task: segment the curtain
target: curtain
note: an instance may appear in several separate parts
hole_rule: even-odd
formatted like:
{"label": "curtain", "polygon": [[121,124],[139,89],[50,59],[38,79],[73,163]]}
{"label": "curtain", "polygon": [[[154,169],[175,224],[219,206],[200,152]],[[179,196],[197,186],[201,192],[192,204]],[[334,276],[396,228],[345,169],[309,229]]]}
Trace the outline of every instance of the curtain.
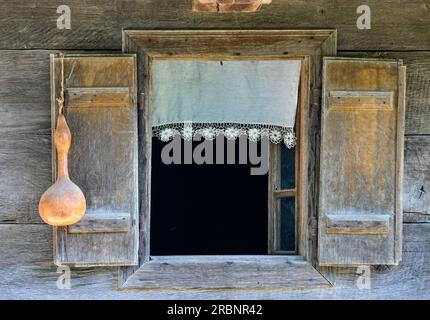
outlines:
{"label": "curtain", "polygon": [[185,139],[191,140],[195,134],[200,134],[206,139],[213,139],[219,134],[223,134],[228,139],[235,139],[239,136],[246,134],[250,140],[256,141],[266,134],[274,144],[282,141],[290,148],[295,146],[294,126],[297,106],[301,64],[301,60],[218,61],[174,60],[154,60],[152,64],[151,77],[152,119],[153,134],[164,141],[169,141],[175,134],[179,134]]}

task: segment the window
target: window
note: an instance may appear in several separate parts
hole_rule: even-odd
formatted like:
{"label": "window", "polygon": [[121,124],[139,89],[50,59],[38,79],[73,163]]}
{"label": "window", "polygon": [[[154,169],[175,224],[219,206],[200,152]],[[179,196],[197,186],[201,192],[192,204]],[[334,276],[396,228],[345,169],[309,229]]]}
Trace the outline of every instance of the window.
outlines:
{"label": "window", "polygon": [[[71,177],[86,193],[88,210],[82,221],[67,228],[57,228],[54,233],[55,262],[59,265],[88,266],[121,266],[119,277],[120,287],[125,289],[194,288],[206,289],[229,288],[277,288],[288,289],[324,287],[330,286],[312,266],[398,264],[401,259],[403,134],[405,97],[405,68],[399,60],[336,58],[336,30],[212,30],[172,31],[137,30],[124,32],[124,51],[133,54],[67,54],[64,65],[67,118],[75,139],[71,159]],[[252,225],[259,234],[252,249],[260,253],[264,241],[268,239],[268,255],[239,255],[245,247],[222,247],[216,240],[210,256],[196,247],[194,252],[173,252],[180,255],[167,255],[172,248],[157,248],[159,255],[151,255],[151,207],[151,191],[156,187],[151,179],[152,156],[158,142],[152,142],[154,114],[161,109],[151,110],[153,89],[167,86],[151,86],[153,63],[162,60],[213,61],[212,68],[220,68],[225,61],[255,61],[297,59],[302,60],[295,127],[298,142],[294,150],[286,150],[278,145],[271,145],[265,196],[251,201],[253,206],[262,206],[267,198],[267,211],[254,216],[264,227]],[[51,57],[52,114],[55,121],[60,74],[59,59],[53,53]],[[213,137],[214,128],[196,128],[183,125],[182,135],[186,138],[195,128],[207,139]],[[279,83],[271,83],[265,91],[270,98],[282,91]],[[160,178],[162,200],[168,202],[172,197]],[[222,128],[227,138],[237,137],[237,130],[241,128]],[[154,132],[166,140],[173,139],[172,130]],[[173,85],[181,82],[181,73],[170,72]],[[213,101],[219,102],[226,98],[217,90],[213,90]],[[292,129],[282,133],[291,147]],[[253,184],[247,194],[264,188],[262,184]],[[231,231],[228,243],[240,243]],[[248,130],[248,137],[257,137],[260,131]],[[230,113],[220,104],[217,114]],[[277,119],[272,110],[261,114]],[[230,177],[239,179],[239,172],[234,169]],[[265,107],[272,107],[277,104],[268,103]],[[263,231],[267,223],[267,236]]]}
{"label": "window", "polygon": [[[317,120],[310,107],[313,102],[310,87],[321,87],[320,67],[323,55],[336,55],[336,32],[332,30],[309,30],[165,31],[124,31],[124,51],[135,55],[111,58],[105,56],[70,56],[65,60],[66,75],[73,70],[73,77],[67,77],[66,88],[78,93],[74,97],[82,106],[77,114],[83,116],[70,121],[76,136],[85,134],[78,121],[93,121],[97,126],[86,125],[82,127],[94,138],[106,132],[133,133],[133,144],[123,140],[109,148],[97,149],[97,155],[93,152],[75,154],[93,156],[98,170],[109,171],[109,175],[123,179],[124,186],[132,188],[131,193],[119,185],[108,183],[106,195],[120,193],[123,197],[97,197],[98,194],[88,194],[88,205],[96,209],[93,214],[71,230],[56,229],[56,258],[58,263],[80,266],[101,265],[132,266],[120,268],[119,281],[120,287],[125,289],[188,288],[284,288],[328,287],[327,283],[308,263],[315,254],[315,241],[309,229],[315,219],[316,203],[308,197],[315,187],[314,175],[316,164],[314,130]],[[270,148],[270,170],[261,186],[262,195],[254,206],[265,206],[265,213],[252,217],[262,222],[255,232],[259,232],[258,241],[249,253],[242,251],[246,247],[234,248],[221,248],[220,254],[199,256],[203,251],[167,253],[173,248],[158,248],[158,255],[151,254],[151,236],[151,209],[157,210],[151,200],[151,191],[155,190],[152,178],[152,158],[157,142],[153,142],[152,121],[154,120],[152,106],[151,68],[155,61],[164,60],[204,60],[217,61],[218,66],[227,61],[254,61],[300,59],[301,67],[298,109],[295,119],[296,149],[289,151],[273,144]],[[74,161],[76,182],[97,189],[90,180],[81,180],[93,171],[81,161]],[[95,100],[107,115],[113,114],[106,108],[112,108],[118,121],[112,121],[112,130],[100,125],[99,109],[89,108]],[[120,154],[130,159],[130,164],[108,167],[102,152],[114,155]],[[55,57],[52,61],[53,70],[51,83],[56,85],[59,76],[58,61]],[[169,201],[169,189],[160,181],[163,201]],[[138,109],[137,125],[121,122],[121,128],[117,125],[120,120],[136,121],[133,112]],[[131,117],[126,117],[117,107],[128,108]],[[311,281],[297,283],[297,277]],[[53,107],[56,95],[56,86],[53,89]],[[80,147],[92,146],[83,140]],[[294,170],[294,185],[290,183]],[[263,251],[269,255],[254,255]],[[258,280],[251,275],[259,273]],[[118,207],[119,200],[124,206]],[[270,111],[266,115],[273,116]]]}
{"label": "window", "polygon": [[[211,58],[215,61],[264,61],[276,59],[298,60],[302,62],[300,70],[300,82],[296,93],[295,132],[297,143],[294,148],[289,148],[283,143],[275,144],[261,138],[259,154],[267,147],[268,163],[267,175],[253,176],[248,173],[253,165],[187,165],[163,165],[160,156],[167,144],[172,143],[177,135],[166,143],[153,138],[146,140],[144,147],[152,164],[146,174],[151,174],[151,182],[147,187],[152,198],[147,199],[151,206],[144,213],[144,232],[146,236],[143,248],[145,262],[139,270],[139,287],[149,288],[156,283],[144,279],[164,277],[160,273],[168,272],[173,277],[164,279],[173,287],[182,285],[178,279],[191,278],[182,284],[189,287],[195,280],[200,287],[220,285],[211,283],[210,276],[200,279],[192,279],[194,269],[196,276],[209,268],[217,278],[219,274],[232,274],[243,267],[245,273],[250,274],[258,270],[265,276],[281,285],[293,280],[284,274],[281,278],[275,277],[276,269],[303,263],[303,258],[299,257],[302,214],[300,210],[300,163],[303,140],[301,133],[303,122],[303,111],[308,93],[308,79],[309,58],[302,56],[274,56],[248,57],[243,55],[235,57],[227,56]],[[155,87],[149,82],[150,93],[144,98],[148,108],[148,119],[156,112],[153,99]],[[328,284],[307,264],[303,264],[303,271],[321,286]],[[212,197],[217,196],[217,202],[208,209],[207,202],[211,198],[204,188],[205,181],[209,182],[217,178],[217,183],[207,188]],[[233,279],[222,278],[220,282],[227,286],[240,287],[247,283]],[[186,199],[187,190],[191,194],[195,192],[197,199]],[[228,184],[228,188],[216,190],[218,185]],[[163,61],[170,59],[183,59],[183,57],[163,57]],[[240,138],[235,141],[235,148],[240,149]],[[241,192],[231,195],[235,188],[242,188]],[[179,137],[181,147],[185,149],[185,141]],[[161,81],[166,91],[170,86]],[[150,71],[148,79],[153,79],[154,75]],[[240,185],[240,181],[246,181],[246,187]],[[172,161],[179,160],[170,154]],[[154,63],[158,58],[154,57],[150,63]],[[127,286],[134,287],[132,283],[128,281]],[[228,140],[224,140],[223,145],[228,144]],[[182,161],[186,155],[180,154]],[[189,62],[193,57],[187,57]],[[198,143],[191,146],[196,148]]]}
{"label": "window", "polygon": [[[299,146],[289,149],[283,144],[270,144],[270,155],[269,174],[261,175],[249,175],[252,166],[249,162],[242,164],[227,164],[227,159],[221,164],[200,165],[164,164],[161,159],[162,148],[167,144],[154,137],[152,143],[151,212],[151,255],[214,254],[297,254],[297,225],[296,221],[298,202],[296,195],[296,176],[299,165],[296,161],[296,154]],[[235,141],[235,153],[239,154],[239,142]],[[213,143],[213,154],[216,159],[216,149]],[[259,154],[261,154],[261,143],[259,143]],[[199,144],[194,141],[194,147]],[[272,187],[269,192],[269,183]],[[249,144],[253,143],[245,140]]]}
{"label": "window", "polygon": [[[153,89],[151,66],[158,60],[168,60],[233,61],[291,59],[298,59],[302,62],[297,109],[295,120],[296,148],[289,150],[274,144],[270,145],[269,161],[270,165],[265,188],[266,195],[262,194],[260,200],[267,200],[264,227],[267,221],[267,235],[262,232],[258,238],[265,238],[267,255],[239,255],[243,247],[229,255],[227,249],[220,255],[195,255],[191,252],[175,252],[181,256],[167,254],[176,248],[158,248],[160,255],[153,255],[151,251],[157,238],[162,237],[163,231],[158,229],[158,234],[150,235],[155,222],[148,223],[157,207],[151,200],[156,201],[150,191],[155,186],[148,182],[151,173],[157,174],[149,165],[142,167],[140,178],[147,182],[141,185],[141,220],[140,267],[137,271],[133,269],[122,269],[121,279],[128,279],[121,285],[125,288],[169,288],[196,287],[209,289],[222,287],[235,288],[271,288],[278,286],[287,289],[292,287],[297,288],[297,277],[311,279],[304,287],[326,287],[330,285],[305,260],[313,256],[311,239],[309,235],[309,220],[313,213],[313,204],[308,207],[308,192],[303,192],[303,185],[307,190],[308,178],[307,170],[315,159],[307,136],[300,133],[309,129],[311,95],[309,90],[311,82],[319,82],[320,78],[309,78],[317,72],[319,54],[335,52],[335,47],[330,44],[336,39],[331,31],[316,37],[290,31],[254,31],[249,33],[238,31],[226,32],[182,31],[167,33],[163,32],[126,31],[125,46],[129,51],[138,53],[139,70],[145,74],[140,83],[141,90],[146,92],[140,96],[139,103],[143,111],[141,127],[146,128],[139,143],[141,163],[145,164],[153,160],[153,151],[161,147],[159,140],[153,144],[150,118]],[[169,188],[164,187],[160,193],[166,202],[169,198]],[[252,248],[259,252],[261,241]],[[260,276],[258,280],[251,277],[256,271]],[[203,278],[198,277],[203,271],[207,275]],[[322,49],[317,49],[327,40]]]}
{"label": "window", "polygon": [[[300,131],[299,121],[294,129],[300,86],[300,79],[303,57],[278,56],[266,57],[241,57],[218,59],[185,58],[181,57],[153,59],[150,68],[150,115],[155,135],[165,142],[161,143],[156,138],[152,139],[150,238],[149,255],[167,255],[296,254],[296,167],[296,150],[300,150],[296,143],[289,140],[289,128],[285,129],[275,124],[289,124],[291,130]],[[185,128],[181,121],[193,120],[188,129],[193,131],[188,140],[200,129],[204,139],[197,142],[186,141]],[[241,130],[241,134],[234,140],[229,138],[229,130]],[[253,141],[252,131],[258,132],[260,141]],[[212,136],[205,136],[205,130],[214,130]],[[175,129],[177,139],[171,137]],[[232,150],[228,144],[235,144]],[[253,164],[260,167],[252,168]]]}

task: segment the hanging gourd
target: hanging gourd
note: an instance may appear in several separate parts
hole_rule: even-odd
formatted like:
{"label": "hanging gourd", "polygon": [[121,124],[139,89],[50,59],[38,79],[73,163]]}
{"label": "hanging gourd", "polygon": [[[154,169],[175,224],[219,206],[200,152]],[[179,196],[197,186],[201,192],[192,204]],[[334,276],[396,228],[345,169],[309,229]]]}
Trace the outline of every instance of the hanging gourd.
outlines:
{"label": "hanging gourd", "polygon": [[59,108],[59,114],[57,118],[57,124],[54,136],[54,144],[57,154],[57,177],[56,181],[42,196],[39,203],[39,213],[43,221],[48,224],[54,226],[65,226],[73,224],[81,220],[85,213],[86,209],[86,202],[84,194],[79,187],[70,180],[68,172],[68,155],[71,144],[72,136],[63,113],[64,99],[64,55],[61,54],[62,73],[61,86],[61,95],[57,100]]}

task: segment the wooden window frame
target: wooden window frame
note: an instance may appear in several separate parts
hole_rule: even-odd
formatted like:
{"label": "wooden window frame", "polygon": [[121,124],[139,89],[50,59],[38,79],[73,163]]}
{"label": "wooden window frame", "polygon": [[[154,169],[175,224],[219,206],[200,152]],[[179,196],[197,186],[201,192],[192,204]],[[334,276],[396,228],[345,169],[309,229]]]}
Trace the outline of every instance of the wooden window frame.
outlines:
{"label": "wooden window frame", "polygon": [[[280,166],[281,162],[281,145],[270,143],[269,162],[268,197],[268,211],[269,215],[268,222],[268,255],[297,255],[300,251],[301,224],[303,214],[301,205],[302,201],[302,183],[301,179],[302,173],[303,149],[301,146],[305,143],[304,137],[301,133],[305,120],[303,117],[306,99],[309,95],[309,88],[307,84],[309,83],[309,56],[297,56],[290,59],[300,59],[302,62],[300,77],[297,107],[295,127],[295,131],[297,142],[295,148],[295,167],[294,165],[295,184],[294,188],[288,189],[281,189],[281,170]],[[295,206],[294,214],[295,228],[295,249],[291,251],[287,251],[280,249],[280,226],[281,212],[279,204],[280,200],[286,198],[294,198]]]}
{"label": "wooden window frame", "polygon": [[[322,56],[336,56],[336,29],[323,30],[123,30],[123,53],[137,53],[138,72],[139,112],[139,228],[139,265],[135,267],[122,267],[119,271],[119,289],[126,289],[211,289],[228,288],[233,289],[256,288],[296,288],[297,279],[305,277],[311,281],[297,285],[302,288],[329,286],[311,266],[316,255],[316,241],[311,227],[316,219],[316,204],[309,195],[314,195],[317,185],[315,178],[317,159],[317,140],[318,124],[317,109],[319,97],[312,99],[321,87],[321,76]],[[295,190],[296,202],[296,256],[215,256],[151,257],[149,250],[151,162],[151,140],[152,136],[151,113],[150,63],[155,59],[176,59],[244,60],[255,59],[259,60],[300,58],[304,61],[301,76],[299,106],[297,116],[299,141],[296,150],[296,186]],[[269,192],[269,214],[274,218],[274,198],[273,181],[270,177]],[[262,279],[250,279],[247,275],[254,267],[261,271]],[[212,272],[216,275],[223,275],[214,282],[211,276],[199,278],[199,271],[201,273]],[[269,226],[269,255],[273,250],[273,228]],[[274,155],[277,151],[272,151],[270,171],[276,163]],[[274,271],[281,272],[282,276],[273,280]],[[234,272],[236,278],[226,277],[227,272]],[[160,274],[159,269],[168,268],[165,274]]]}

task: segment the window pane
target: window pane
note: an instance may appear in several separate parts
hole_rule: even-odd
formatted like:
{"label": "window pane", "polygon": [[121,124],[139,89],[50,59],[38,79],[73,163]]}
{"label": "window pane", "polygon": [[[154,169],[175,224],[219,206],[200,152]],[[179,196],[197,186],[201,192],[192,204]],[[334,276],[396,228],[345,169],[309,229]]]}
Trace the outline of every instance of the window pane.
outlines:
{"label": "window pane", "polygon": [[281,174],[280,189],[291,189],[295,187],[295,148],[289,149],[286,147],[284,143],[280,143],[280,150]]}
{"label": "window pane", "polygon": [[291,251],[295,251],[295,198],[283,198],[279,200],[280,202],[280,250]]}

